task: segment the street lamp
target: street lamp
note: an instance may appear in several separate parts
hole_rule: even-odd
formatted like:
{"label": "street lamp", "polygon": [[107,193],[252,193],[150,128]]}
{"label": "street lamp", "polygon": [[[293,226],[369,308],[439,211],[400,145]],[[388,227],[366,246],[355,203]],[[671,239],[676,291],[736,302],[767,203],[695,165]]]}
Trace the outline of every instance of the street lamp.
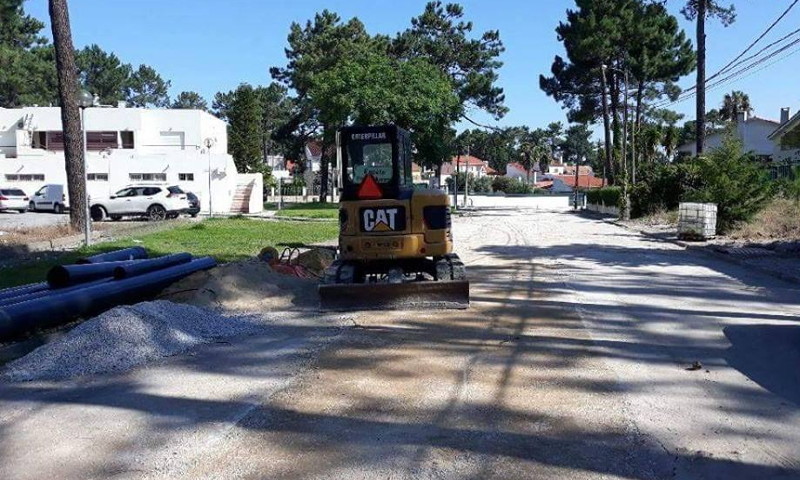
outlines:
{"label": "street lamp", "polygon": [[209,213],[209,217],[211,217],[213,213],[212,202],[212,169],[211,152],[211,148],[216,144],[216,138],[209,137],[204,140],[204,144],[208,155],[208,191]]}
{"label": "street lamp", "polygon": [[84,209],[84,242],[85,246],[89,246],[91,242],[91,231],[90,202],[88,190],[88,175],[87,146],[87,132],[85,120],[85,109],[94,105],[94,98],[92,94],[86,90],[82,90],[78,93],[77,100],[77,104],[81,111],[81,127],[83,142],[83,161],[84,175],[83,179],[84,197],[85,202]]}

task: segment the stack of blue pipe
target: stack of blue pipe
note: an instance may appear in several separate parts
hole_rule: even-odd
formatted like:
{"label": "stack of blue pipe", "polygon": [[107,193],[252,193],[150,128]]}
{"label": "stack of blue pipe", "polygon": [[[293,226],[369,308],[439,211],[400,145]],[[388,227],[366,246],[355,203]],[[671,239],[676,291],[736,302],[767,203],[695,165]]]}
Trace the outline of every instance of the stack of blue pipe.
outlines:
{"label": "stack of blue pipe", "polygon": [[53,267],[48,273],[47,281],[0,290],[0,341],[12,339],[30,331],[57,326],[77,318],[95,314],[118,305],[134,303],[157,293],[170,284],[197,271],[213,268],[217,264],[212,257],[193,258],[189,253],[180,253],[149,259],[146,250],[140,246],[79,259],[76,264]]}

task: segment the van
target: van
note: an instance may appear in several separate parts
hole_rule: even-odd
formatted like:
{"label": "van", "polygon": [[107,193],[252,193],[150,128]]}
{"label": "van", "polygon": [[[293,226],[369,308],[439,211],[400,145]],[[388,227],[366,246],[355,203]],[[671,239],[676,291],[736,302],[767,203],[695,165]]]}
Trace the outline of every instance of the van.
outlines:
{"label": "van", "polygon": [[29,206],[30,210],[35,212],[42,211],[50,211],[59,214],[63,213],[69,206],[64,185],[56,184],[48,184],[40,188],[31,198]]}

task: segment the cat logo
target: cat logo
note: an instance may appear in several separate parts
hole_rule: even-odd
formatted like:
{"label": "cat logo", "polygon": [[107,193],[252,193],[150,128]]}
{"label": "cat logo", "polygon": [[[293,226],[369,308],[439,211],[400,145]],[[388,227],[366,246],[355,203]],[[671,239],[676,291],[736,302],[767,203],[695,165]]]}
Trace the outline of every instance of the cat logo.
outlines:
{"label": "cat logo", "polygon": [[365,232],[384,232],[395,231],[404,229],[405,220],[404,213],[404,209],[397,207],[389,208],[368,208],[362,209],[361,213],[362,227]]}

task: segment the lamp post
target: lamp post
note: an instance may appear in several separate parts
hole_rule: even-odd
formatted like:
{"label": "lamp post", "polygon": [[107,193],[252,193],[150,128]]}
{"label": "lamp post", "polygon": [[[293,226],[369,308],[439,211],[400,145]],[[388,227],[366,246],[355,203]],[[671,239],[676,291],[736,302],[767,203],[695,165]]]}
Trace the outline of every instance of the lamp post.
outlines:
{"label": "lamp post", "polygon": [[208,157],[208,193],[209,213],[209,217],[213,216],[212,199],[212,171],[211,148],[216,144],[216,139],[209,137],[204,140],[204,145],[205,145]]}
{"label": "lamp post", "polygon": [[91,227],[90,202],[88,188],[87,133],[85,118],[85,109],[94,105],[94,98],[92,94],[86,90],[82,90],[78,93],[77,104],[81,111],[81,128],[83,143],[83,149],[82,149],[84,173],[83,177],[84,199],[84,241],[85,246],[89,246],[91,242]]}

